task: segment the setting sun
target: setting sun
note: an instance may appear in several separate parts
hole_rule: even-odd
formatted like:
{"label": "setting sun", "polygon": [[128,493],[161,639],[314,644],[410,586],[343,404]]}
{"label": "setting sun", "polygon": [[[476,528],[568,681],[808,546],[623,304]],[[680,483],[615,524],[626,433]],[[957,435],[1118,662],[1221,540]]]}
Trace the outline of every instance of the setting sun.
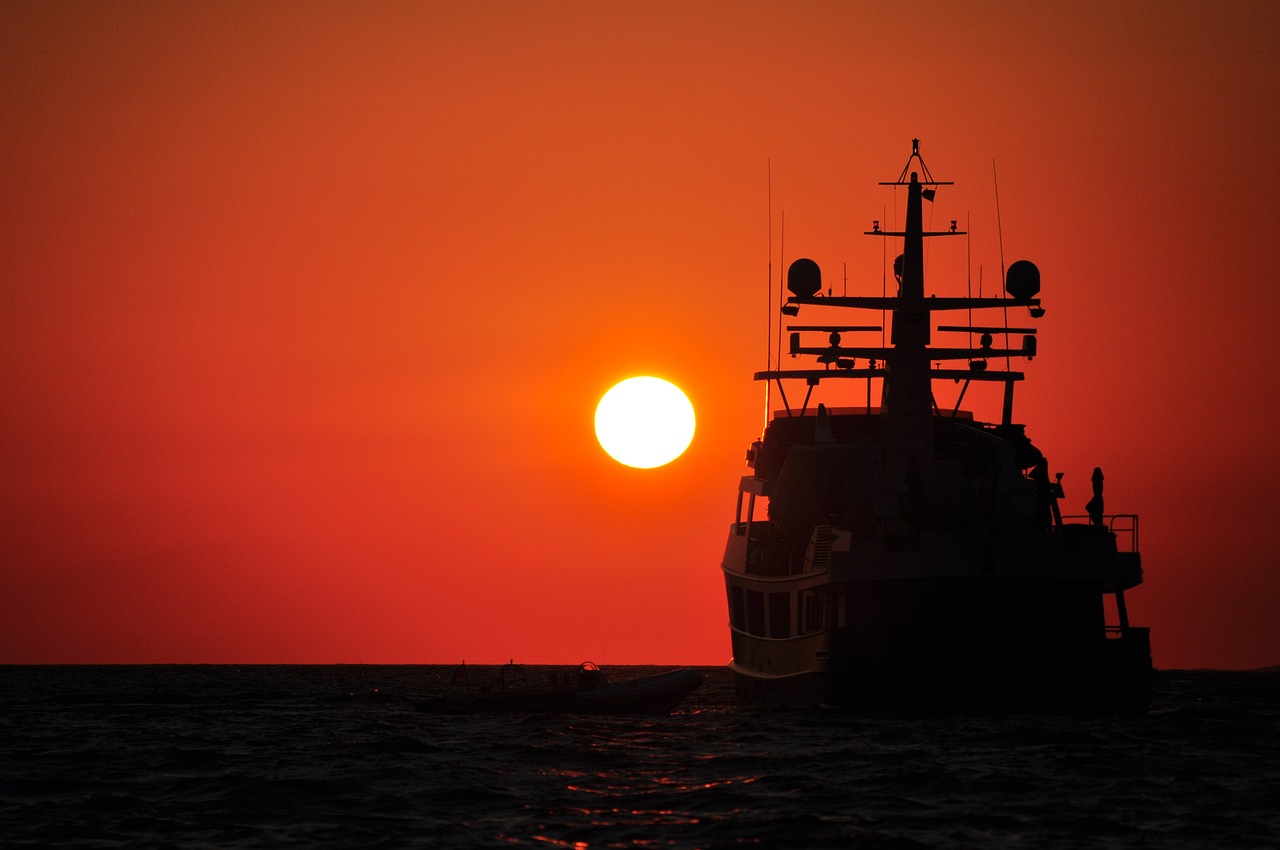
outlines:
{"label": "setting sun", "polygon": [[613,458],[624,465],[646,469],[664,465],[679,457],[690,444],[695,430],[695,417],[692,405],[684,393],[672,383],[655,377],[633,377],[620,382],[611,388],[600,400],[595,413],[595,430],[600,446]]}
{"label": "setting sun", "polygon": [[[1095,466],[1106,471],[1106,505],[1140,514],[1144,589],[1125,612],[1153,630],[1156,668],[1250,668],[1280,665],[1276,406],[1280,361],[1267,349],[1280,303],[1274,243],[1257,235],[1280,230],[1280,168],[1255,161],[1277,135],[1279,3],[1060,3],[906,4],[736,2],[730,27],[722,4],[535,3],[312,3],[257,3],[251,17],[208,3],[64,3],[0,1],[0,97],[10,131],[0,135],[6,169],[1,316],[0,664],[181,663],[563,663],[725,665],[730,655],[722,555],[742,476],[756,476],[744,452],[779,412],[877,405],[881,378],[822,378],[830,394],[753,378],[791,365],[790,332],[823,349],[833,331],[794,331],[781,315],[790,262],[806,256],[822,267],[821,297],[793,320],[819,326],[851,320],[835,298],[891,298],[907,188],[887,185],[916,136],[943,185],[923,208],[930,239],[921,265],[939,298],[1001,297],[1007,262],[1026,257],[1042,269],[1047,312],[1036,334],[994,333],[986,374],[1036,340],[1011,412],[1061,473],[1067,517],[1085,513]],[[643,374],[676,383],[692,403],[697,430],[686,448],[642,457],[594,411],[612,385]],[[937,428],[966,410],[1003,421],[1004,382],[976,379],[939,385]],[[973,321],[932,304],[928,332],[965,347]],[[889,347],[892,317],[867,315],[882,332],[844,332],[840,349]],[[907,27],[930,60],[903,62]],[[1228,258],[1232,285],[1213,290]],[[1032,319],[1012,308],[1009,328]]]}

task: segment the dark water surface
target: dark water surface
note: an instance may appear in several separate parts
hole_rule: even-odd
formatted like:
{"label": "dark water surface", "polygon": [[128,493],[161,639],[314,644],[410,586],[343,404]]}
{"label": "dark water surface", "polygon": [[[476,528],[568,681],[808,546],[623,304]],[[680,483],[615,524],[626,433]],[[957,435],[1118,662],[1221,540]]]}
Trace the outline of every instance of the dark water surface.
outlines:
{"label": "dark water surface", "polygon": [[[726,673],[718,667],[678,711],[664,718],[543,716],[440,717],[415,712],[412,701],[444,679],[452,668],[394,666],[206,666],[0,667],[0,845],[7,847],[735,847],[857,848],[1280,847],[1280,673],[1161,672],[1151,713],[1141,717],[881,717],[823,711],[778,713],[736,708]],[[613,668],[616,678],[651,672],[653,668]]]}

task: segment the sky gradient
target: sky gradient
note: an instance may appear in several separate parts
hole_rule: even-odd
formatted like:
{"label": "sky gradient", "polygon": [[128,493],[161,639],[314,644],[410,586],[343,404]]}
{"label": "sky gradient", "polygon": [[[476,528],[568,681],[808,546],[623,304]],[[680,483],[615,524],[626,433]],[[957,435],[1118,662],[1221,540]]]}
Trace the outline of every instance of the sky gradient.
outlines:
{"label": "sky gradient", "polygon": [[[1280,663],[1275,331],[1280,187],[1280,8],[1270,3],[911,3],[346,3],[8,3],[0,4],[3,194],[0,216],[0,524],[0,662],[445,663],[479,661],[723,664],[730,655],[720,558],[747,446],[761,431],[767,292],[785,260],[813,256],[836,289],[879,295],[883,274],[881,242],[858,234],[896,213],[890,189],[916,138],[935,178],[957,182],[937,195],[936,214],[968,223],[975,281],[998,282],[1001,256],[1038,263],[1047,313],[1014,413],[1065,480],[1068,513],[1082,513],[1094,465],[1106,472],[1108,512],[1140,514],[1146,584],[1127,595],[1132,622],[1151,626],[1156,666],[1245,668]],[[617,379],[651,373],[684,387],[698,414],[698,431],[686,455],[659,470],[628,469],[605,456],[591,433],[595,402]],[[937,293],[964,294],[965,248],[930,246],[925,285]]]}

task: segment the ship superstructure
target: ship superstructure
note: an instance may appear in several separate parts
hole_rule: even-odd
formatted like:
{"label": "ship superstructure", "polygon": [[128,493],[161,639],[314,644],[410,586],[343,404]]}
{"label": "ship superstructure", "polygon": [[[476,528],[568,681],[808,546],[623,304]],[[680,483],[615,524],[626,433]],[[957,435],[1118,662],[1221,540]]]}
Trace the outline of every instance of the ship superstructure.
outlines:
{"label": "ship superstructure", "polygon": [[[820,268],[810,259],[798,259],[788,267],[788,297],[781,307],[792,357],[813,359],[809,368],[769,369],[753,376],[775,388],[782,403],[747,454],[751,474],[742,477],[722,565],[727,591],[736,689],[741,702],[893,708],[1059,711],[1143,709],[1148,704],[1151,668],[1148,630],[1129,624],[1124,593],[1142,582],[1136,515],[1103,513],[1102,472],[1095,468],[1086,517],[1063,516],[1061,474],[1051,481],[1047,460],[1013,417],[1014,386],[1025,376],[1007,365],[1037,353],[1036,328],[1009,326],[1010,310],[1037,320],[1042,314],[1039,270],[1027,260],[1009,265],[1000,297],[936,297],[925,294],[924,240],[965,235],[954,223],[944,231],[925,231],[922,208],[945,183],[932,179],[915,142],[899,179],[884,184],[907,192],[903,231],[882,230],[877,220],[867,236],[902,242],[895,264],[896,295],[836,296],[822,292]],[[1004,388],[999,421],[984,422],[961,408],[966,389],[978,382],[996,382]],[[877,313],[881,324],[799,324],[799,313],[814,306]],[[961,384],[955,406],[938,407],[933,391],[935,380]],[[827,393],[849,399],[860,381],[867,381],[867,404],[827,406]],[[859,337],[880,336],[889,320],[889,344],[859,344]],[[943,316],[996,315],[955,325]],[[880,381],[879,406],[871,406],[871,385]]]}

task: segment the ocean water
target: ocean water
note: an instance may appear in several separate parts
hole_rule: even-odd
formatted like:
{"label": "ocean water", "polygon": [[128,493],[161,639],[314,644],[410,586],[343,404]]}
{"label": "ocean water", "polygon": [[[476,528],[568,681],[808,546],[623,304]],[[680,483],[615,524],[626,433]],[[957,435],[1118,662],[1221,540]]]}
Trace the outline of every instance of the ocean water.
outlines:
{"label": "ocean water", "polygon": [[[704,686],[667,717],[488,716],[444,717],[417,712],[413,701],[445,680],[452,668],[404,666],[0,667],[0,842],[3,847],[256,848],[296,847],[779,848],[1256,848],[1280,846],[1280,673],[1160,672],[1151,713],[1135,717],[985,716],[876,716],[827,711],[779,712],[735,707],[726,671],[709,667]],[[612,668],[617,678],[653,672],[653,668]],[[472,681],[497,669],[471,668]]]}

